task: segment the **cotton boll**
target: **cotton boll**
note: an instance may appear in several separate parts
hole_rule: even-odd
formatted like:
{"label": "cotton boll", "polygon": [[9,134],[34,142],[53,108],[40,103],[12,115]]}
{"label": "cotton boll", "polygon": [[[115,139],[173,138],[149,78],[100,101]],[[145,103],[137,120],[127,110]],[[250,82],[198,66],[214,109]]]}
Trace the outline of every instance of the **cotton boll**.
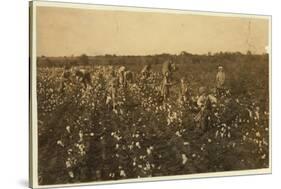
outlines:
{"label": "cotton boll", "polygon": [[68,133],[72,132],[70,130],[70,126],[66,126],[66,129]]}
{"label": "cotton boll", "polygon": [[256,137],[260,137],[260,135],[261,137],[260,132],[256,132]]}
{"label": "cotton boll", "polygon": [[68,160],[65,162],[66,168],[70,168],[71,166],[71,162]]}
{"label": "cotton boll", "polygon": [[148,149],[146,150],[148,155],[152,154],[151,153],[151,149],[150,148],[146,148]]}
{"label": "cotton boll", "polygon": [[79,142],[82,142],[83,140],[83,133],[81,129],[79,132]]}
{"label": "cotton boll", "polygon": [[59,145],[63,147],[64,147],[64,145],[61,140],[58,140],[57,143]]}
{"label": "cotton boll", "polygon": [[74,173],[72,171],[68,171],[69,176],[70,178],[74,178]]}
{"label": "cotton boll", "polygon": [[182,164],[185,165],[188,159],[185,154],[182,154]]}
{"label": "cotton boll", "polygon": [[140,150],[141,147],[139,142],[135,142],[137,143],[135,144]]}

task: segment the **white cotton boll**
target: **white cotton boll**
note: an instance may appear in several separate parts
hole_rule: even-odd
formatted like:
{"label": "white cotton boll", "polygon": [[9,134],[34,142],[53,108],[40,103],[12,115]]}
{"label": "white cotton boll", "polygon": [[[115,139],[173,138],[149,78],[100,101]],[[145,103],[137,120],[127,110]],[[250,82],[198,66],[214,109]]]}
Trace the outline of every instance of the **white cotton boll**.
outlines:
{"label": "white cotton boll", "polygon": [[217,138],[219,134],[219,133],[218,129],[215,134],[215,138]]}
{"label": "white cotton boll", "polygon": [[146,165],[146,167],[149,171],[151,169],[151,165],[147,162]]}
{"label": "white cotton boll", "polygon": [[184,142],[184,145],[189,145],[189,142]]}
{"label": "white cotton boll", "polygon": [[68,133],[72,132],[70,130],[70,126],[66,126],[66,129]]}
{"label": "white cotton boll", "polygon": [[72,149],[68,149],[67,153],[70,155],[71,154],[73,150]]}
{"label": "white cotton boll", "polygon": [[147,148],[147,154],[150,155],[151,153],[151,152],[150,148]]}
{"label": "white cotton boll", "polygon": [[208,141],[210,143],[213,141],[209,138]]}
{"label": "white cotton boll", "polygon": [[111,100],[111,97],[109,96],[107,96],[106,100],[106,104],[109,104]]}
{"label": "white cotton boll", "polygon": [[167,120],[167,125],[169,126],[172,122],[168,117]]}
{"label": "white cotton boll", "polygon": [[63,147],[64,147],[64,145],[61,140],[58,140],[57,143],[59,145]]}
{"label": "white cotton boll", "polygon": [[79,142],[83,141],[83,133],[81,129],[79,132],[79,138],[80,136]]}
{"label": "white cotton boll", "polygon": [[182,136],[178,130],[175,134],[180,137]]}
{"label": "white cotton boll", "polygon": [[140,150],[141,147],[139,142],[135,142],[137,143],[135,144]]}
{"label": "white cotton boll", "polygon": [[74,178],[74,173],[72,171],[68,171],[69,176],[70,178]]}
{"label": "white cotton boll", "polygon": [[182,164],[185,165],[188,159],[185,154],[182,154]]}
{"label": "white cotton boll", "polygon": [[256,132],[256,137],[260,137],[260,135],[261,137],[260,132]]}
{"label": "white cotton boll", "polygon": [[65,162],[66,168],[70,168],[71,166],[71,162],[68,160]]}
{"label": "white cotton boll", "polygon": [[229,131],[228,133],[228,138],[232,137],[231,136],[231,133]]}
{"label": "white cotton boll", "polygon": [[94,133],[90,133],[90,136],[94,136]]}

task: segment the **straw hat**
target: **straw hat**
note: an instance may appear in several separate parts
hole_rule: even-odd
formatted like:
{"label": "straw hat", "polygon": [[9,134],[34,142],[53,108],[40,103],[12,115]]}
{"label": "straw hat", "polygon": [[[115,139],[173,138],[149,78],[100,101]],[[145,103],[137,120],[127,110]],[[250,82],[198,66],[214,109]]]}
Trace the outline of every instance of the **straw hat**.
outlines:
{"label": "straw hat", "polygon": [[125,66],[121,66],[118,71],[121,72],[125,71],[126,70]]}
{"label": "straw hat", "polygon": [[205,93],[206,91],[206,87],[200,87],[199,90],[199,95],[201,95]]}

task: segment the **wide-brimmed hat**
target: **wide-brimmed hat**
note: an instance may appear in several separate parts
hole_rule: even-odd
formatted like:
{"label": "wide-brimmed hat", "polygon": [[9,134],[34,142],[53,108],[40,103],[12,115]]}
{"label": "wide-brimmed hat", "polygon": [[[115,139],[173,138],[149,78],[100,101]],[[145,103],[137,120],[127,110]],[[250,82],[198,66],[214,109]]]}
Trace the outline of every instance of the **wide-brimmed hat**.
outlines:
{"label": "wide-brimmed hat", "polygon": [[199,95],[200,95],[204,94],[207,90],[206,91],[206,87],[203,87],[203,86],[199,88]]}
{"label": "wide-brimmed hat", "polygon": [[126,70],[125,66],[121,66],[119,69],[119,72],[125,71]]}

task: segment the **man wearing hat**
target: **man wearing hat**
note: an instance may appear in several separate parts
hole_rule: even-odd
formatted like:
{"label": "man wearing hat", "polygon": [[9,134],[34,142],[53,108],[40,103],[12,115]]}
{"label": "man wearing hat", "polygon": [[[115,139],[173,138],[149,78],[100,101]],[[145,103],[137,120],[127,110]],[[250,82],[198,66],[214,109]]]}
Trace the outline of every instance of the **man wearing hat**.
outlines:
{"label": "man wearing hat", "polygon": [[218,68],[218,72],[216,76],[216,85],[217,93],[220,97],[222,95],[224,91],[225,77],[225,73],[222,66],[219,66]]}

